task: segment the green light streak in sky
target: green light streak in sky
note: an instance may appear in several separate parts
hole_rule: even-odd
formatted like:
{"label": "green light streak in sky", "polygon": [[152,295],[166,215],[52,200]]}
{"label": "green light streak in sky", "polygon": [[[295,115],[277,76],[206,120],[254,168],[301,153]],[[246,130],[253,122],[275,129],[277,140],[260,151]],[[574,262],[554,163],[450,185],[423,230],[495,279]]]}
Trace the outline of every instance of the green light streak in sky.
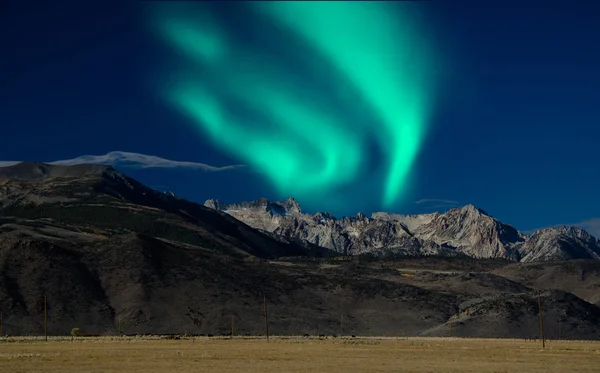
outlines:
{"label": "green light streak in sky", "polygon": [[[166,98],[190,117],[215,144],[263,172],[283,195],[308,196],[327,193],[347,184],[360,182],[359,176],[369,156],[365,150],[365,143],[371,136],[377,140],[385,155],[387,172],[383,194],[383,205],[390,206],[404,192],[408,176],[422,143],[431,96],[431,81],[427,77],[430,59],[424,45],[414,36],[416,31],[401,7],[394,3],[361,2],[256,2],[249,5],[258,13],[304,40],[314,52],[300,58],[306,66],[312,66],[316,53],[330,63],[357,93],[376,116],[377,122],[359,123],[346,116],[343,109],[330,107],[325,93],[311,88],[311,83],[269,54],[246,46],[243,39],[238,40],[206,12],[200,15],[174,11],[158,13],[157,26],[162,36],[179,52],[184,54],[198,71],[181,73],[167,89]],[[329,85],[342,86],[339,82],[331,81]],[[328,76],[321,79],[328,83]]]}
{"label": "green light streak in sky", "polygon": [[416,30],[411,29],[409,20],[397,5],[389,2],[302,2],[285,1],[255,3],[262,10],[279,21],[283,22],[306,39],[333,62],[356,86],[376,111],[385,127],[386,131],[380,131],[382,143],[389,155],[389,170],[384,193],[384,205],[391,205],[402,191],[406,179],[420,147],[425,131],[425,117],[429,110],[428,103],[430,89],[426,74],[429,69],[426,53],[420,48],[414,35]]}
{"label": "green light streak in sky", "polygon": [[183,22],[177,19],[165,18],[162,22],[162,29],[168,37],[176,46],[192,56],[198,59],[215,62],[222,58],[225,53],[225,46],[221,38],[221,34],[216,32],[216,26],[212,25],[210,33],[204,32],[199,28],[194,25],[196,23],[204,23],[204,28],[206,28],[206,24],[211,22],[210,19],[197,19],[193,24],[189,22]]}

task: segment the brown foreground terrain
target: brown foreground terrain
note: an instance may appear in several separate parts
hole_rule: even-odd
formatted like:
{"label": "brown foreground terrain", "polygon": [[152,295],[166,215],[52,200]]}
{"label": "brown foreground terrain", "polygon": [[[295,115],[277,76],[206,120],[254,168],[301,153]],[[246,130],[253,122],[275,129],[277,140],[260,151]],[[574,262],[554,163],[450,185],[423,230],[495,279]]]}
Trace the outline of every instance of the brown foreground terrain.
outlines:
{"label": "brown foreground terrain", "polygon": [[0,371],[5,372],[227,372],[379,372],[385,371],[424,372],[598,372],[600,368],[600,342],[578,341],[549,341],[543,350],[540,341],[497,339],[408,338],[396,339],[334,339],[274,338],[268,343],[263,339],[201,339],[169,340],[129,338],[118,340],[104,337],[73,341],[67,340],[51,340],[47,343],[39,340],[15,339],[10,342],[0,340]]}

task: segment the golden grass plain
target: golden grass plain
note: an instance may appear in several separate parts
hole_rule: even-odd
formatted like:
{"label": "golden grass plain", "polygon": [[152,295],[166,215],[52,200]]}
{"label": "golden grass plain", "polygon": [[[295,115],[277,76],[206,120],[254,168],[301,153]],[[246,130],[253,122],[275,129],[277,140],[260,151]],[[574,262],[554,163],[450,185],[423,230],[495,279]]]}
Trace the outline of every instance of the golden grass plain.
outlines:
{"label": "golden grass plain", "polygon": [[365,338],[337,339],[273,338],[268,343],[263,339],[236,338],[232,339],[198,339],[164,340],[153,338],[101,338],[71,339],[66,338],[47,341],[22,338],[0,340],[0,372],[251,372],[487,372],[600,372],[600,341],[548,341],[544,350],[539,342],[519,340],[442,338],[411,338],[389,339]]}

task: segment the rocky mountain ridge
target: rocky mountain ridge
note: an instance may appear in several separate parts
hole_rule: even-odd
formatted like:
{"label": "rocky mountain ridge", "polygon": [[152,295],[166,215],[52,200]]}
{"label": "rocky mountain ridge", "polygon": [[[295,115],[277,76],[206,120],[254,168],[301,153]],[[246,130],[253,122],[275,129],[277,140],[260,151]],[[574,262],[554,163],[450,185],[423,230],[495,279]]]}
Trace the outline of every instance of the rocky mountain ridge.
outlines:
{"label": "rocky mountain ridge", "polygon": [[283,256],[311,254],[306,245],[302,246],[282,242],[255,230],[228,215],[166,193],[156,191],[121,173],[109,166],[91,165],[61,166],[38,163],[21,163],[14,166],[0,168],[0,216],[34,220],[43,219],[45,224],[49,222],[74,228],[78,231],[97,232],[103,236],[137,233],[145,234],[162,239],[175,240],[185,244],[198,245],[228,255],[254,256],[272,258]]}
{"label": "rocky mountain ridge", "polygon": [[274,237],[300,239],[346,255],[356,255],[367,254],[382,257],[398,255],[440,255],[447,256],[464,255],[474,258],[499,258],[523,262],[580,259],[600,259],[600,245],[596,239],[580,228],[546,228],[528,236],[494,218],[482,210],[472,205],[451,209],[447,212],[415,215],[406,215],[375,211],[370,218],[360,213],[353,217],[345,217],[338,219],[329,213],[303,214],[297,201],[291,198],[278,202],[272,202],[265,198],[254,201],[228,205],[216,200],[206,200],[205,206],[222,211],[255,228],[271,233]]}
{"label": "rocky mountain ridge", "polygon": [[581,257],[593,259],[600,259],[600,240],[594,237],[584,230],[580,228],[563,226],[564,227],[542,229],[533,233],[523,245],[520,249],[524,262],[559,260],[568,260]]}
{"label": "rocky mountain ridge", "polygon": [[[257,335],[263,332],[262,304],[269,303],[269,329],[273,335],[448,336],[449,324],[457,337],[533,338],[539,333],[537,303],[540,290],[545,317],[561,319],[561,339],[597,339],[600,334],[600,300],[597,289],[600,282],[600,260],[521,263],[498,259],[473,260],[460,253],[471,243],[488,243],[479,236],[494,233],[503,241],[495,256],[510,248],[511,231],[474,209],[423,216],[357,216],[339,219],[327,213],[305,214],[294,199],[274,204],[266,200],[233,206],[213,201],[210,208],[149,188],[110,167],[90,165],[66,167],[29,163],[0,169],[0,307],[5,335],[41,335],[44,331],[44,298],[47,302],[48,335],[68,335],[75,326],[87,334],[181,334],[220,335],[229,333],[233,316],[237,335]],[[583,231],[561,232],[583,246],[594,242]],[[259,231],[233,217],[234,211],[269,230]],[[346,257],[324,248],[333,244],[355,256]],[[446,236],[426,238],[438,226],[448,231]],[[392,251],[400,255],[398,260],[378,260]],[[549,322],[547,335],[557,336],[556,323]],[[214,210],[229,207],[228,213]]]}

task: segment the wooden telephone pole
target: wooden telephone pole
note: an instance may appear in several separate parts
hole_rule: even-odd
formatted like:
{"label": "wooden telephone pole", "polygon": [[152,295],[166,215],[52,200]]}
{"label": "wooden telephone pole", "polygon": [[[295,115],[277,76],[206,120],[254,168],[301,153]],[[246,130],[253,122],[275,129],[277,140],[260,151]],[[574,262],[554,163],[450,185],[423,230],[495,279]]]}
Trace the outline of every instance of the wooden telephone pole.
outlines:
{"label": "wooden telephone pole", "polygon": [[48,340],[47,329],[47,299],[45,295],[44,297],[44,324],[45,342],[49,341]]}
{"label": "wooden telephone pole", "polygon": [[343,298],[341,298],[340,301],[340,338],[342,337],[343,333]]}
{"label": "wooden telephone pole", "polygon": [[230,337],[233,338],[234,334],[234,317],[232,313],[231,318],[231,328]]}
{"label": "wooden telephone pole", "polygon": [[263,293],[263,298],[264,316],[265,326],[266,336],[267,342],[269,342],[269,338],[268,319],[268,313],[266,299],[266,293]]}
{"label": "wooden telephone pole", "polygon": [[541,293],[542,292],[538,291],[538,302],[539,314],[540,330],[543,347],[544,349],[545,347],[545,339],[543,325],[543,316],[541,304]]}

